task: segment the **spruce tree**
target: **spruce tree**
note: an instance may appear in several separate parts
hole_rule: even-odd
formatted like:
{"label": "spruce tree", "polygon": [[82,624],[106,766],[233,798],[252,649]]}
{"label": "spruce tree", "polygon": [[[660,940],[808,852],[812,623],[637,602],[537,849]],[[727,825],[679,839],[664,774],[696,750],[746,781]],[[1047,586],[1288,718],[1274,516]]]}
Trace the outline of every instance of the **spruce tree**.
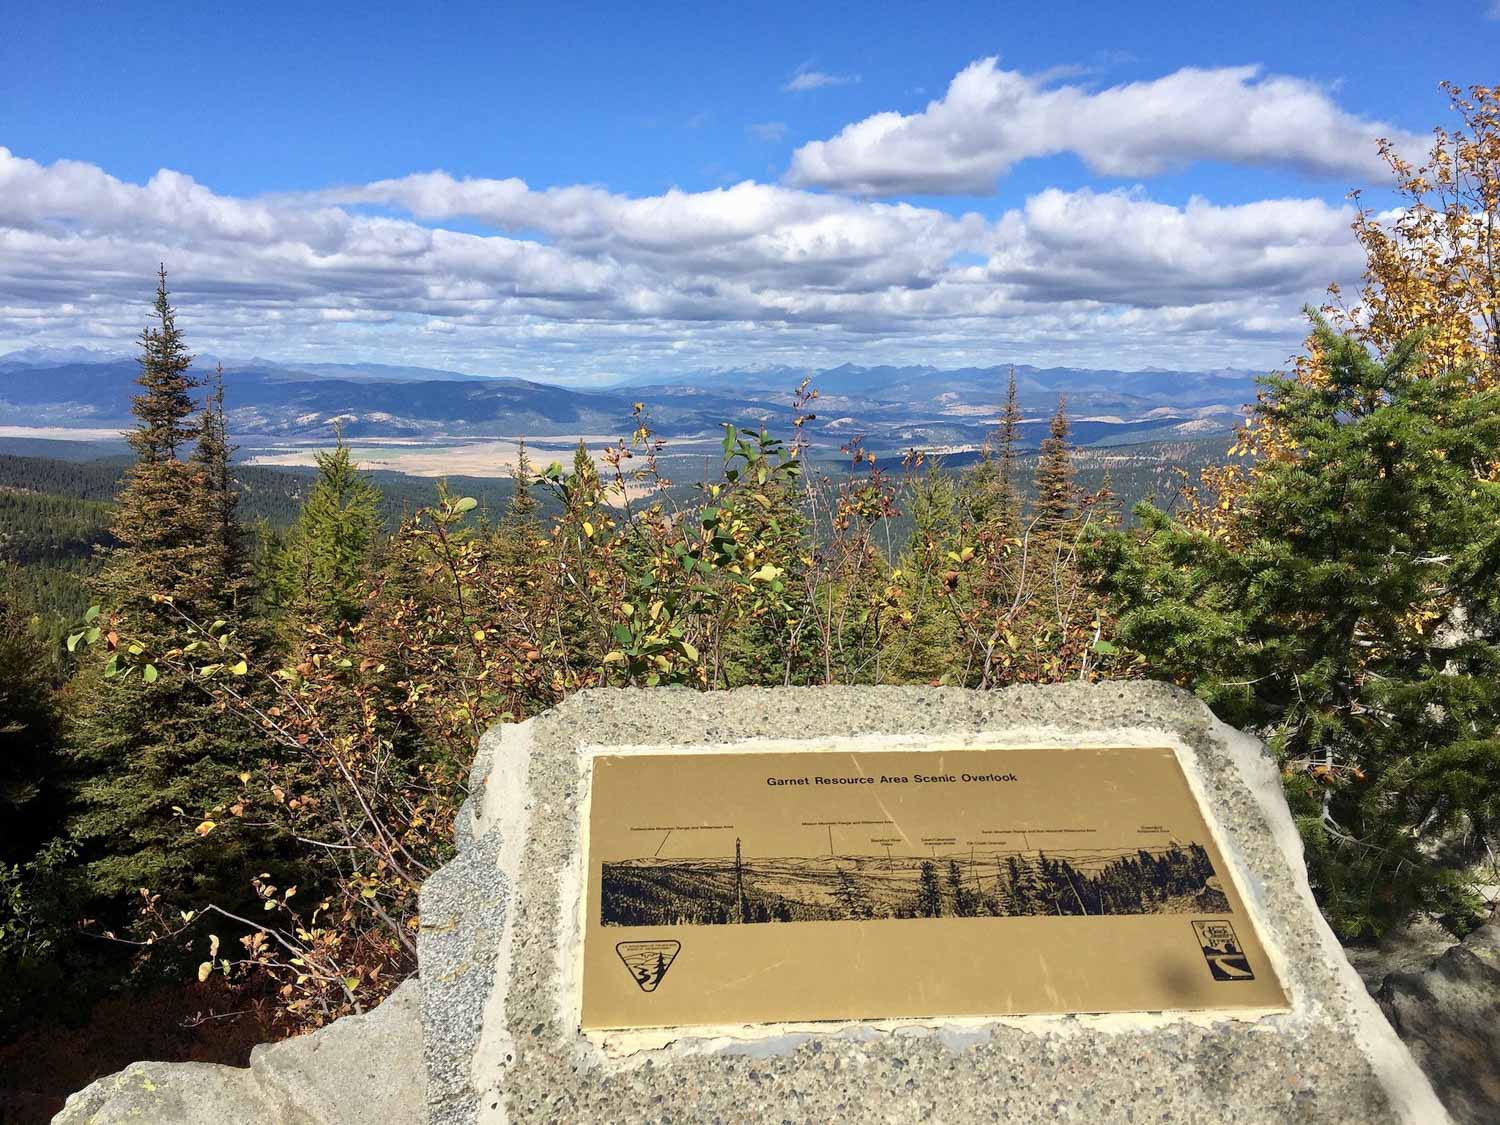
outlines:
{"label": "spruce tree", "polygon": [[249,563],[256,600],[254,614],[265,626],[273,627],[278,624],[292,600],[292,577],[286,553],[289,531],[277,530],[265,516],[258,516],[248,534],[252,546]]}
{"label": "spruce tree", "polygon": [[204,475],[203,504],[203,540],[220,555],[214,564],[222,576],[218,597],[228,614],[237,616],[241,603],[254,584],[244,529],[238,518],[239,489],[232,475],[231,460],[236,448],[229,443],[224,411],[225,397],[223,370],[220,365],[216,369],[211,392],[201,413],[197,443],[192,462]]}
{"label": "spruce tree", "polygon": [[199,385],[190,372],[192,357],[175,322],[175,310],[170,306],[165,269],[163,264],[159,270],[154,310],[155,323],[142,332],[141,372],[136,381],[143,390],[133,398],[132,410],[139,423],[127,437],[143,469],[176,459],[179,449],[196,435],[188,420],[197,408],[192,393]]}
{"label": "spruce tree", "polygon": [[1065,398],[1062,398],[1050,423],[1049,435],[1042,443],[1035,479],[1036,491],[1035,517],[1040,531],[1057,533],[1076,516],[1078,500],[1071,449],[1068,442],[1069,428]]}
{"label": "spruce tree", "polygon": [[969,593],[950,557],[959,547],[962,520],[961,497],[952,475],[936,466],[914,482],[911,494],[912,530],[907,549],[899,561],[902,595],[898,619],[900,628],[893,634],[884,668],[888,680],[898,683],[952,682],[961,669],[959,609],[966,608]]}
{"label": "spruce tree", "polygon": [[1007,886],[1005,894],[1005,914],[1014,916],[1046,914],[1050,912],[1047,900],[1047,887],[1039,869],[1045,862],[1045,856],[1039,854],[1038,859],[1034,861],[1025,855],[1021,854],[1007,857]]}
{"label": "spruce tree", "polygon": [[952,913],[959,917],[975,916],[978,911],[978,898],[974,891],[964,885],[962,868],[957,860],[950,859],[947,872],[948,895],[952,905]]}
{"label": "spruce tree", "polygon": [[[219,896],[243,883],[232,829],[195,835],[194,828],[231,791],[247,751],[241,730],[212,711],[198,688],[171,677],[108,678],[103,655],[88,660],[73,683],[69,751],[73,809],[66,826],[84,861],[78,898],[95,903],[106,916],[142,887],[184,904]],[[211,476],[218,464],[186,461],[179,456],[198,434],[190,362],[161,271],[152,325],[142,334],[139,385],[132,409],[139,422],[128,438],[138,457],[117,500],[112,530],[117,546],[106,552],[95,588],[116,644],[137,645],[148,655],[179,647],[193,637],[192,626],[208,627],[230,613],[236,577],[226,570],[221,507]]]}
{"label": "spruce tree", "polygon": [[533,493],[534,476],[524,439],[518,442],[517,462],[512,474],[512,491],[506,518],[511,524],[523,524],[532,522],[536,519],[540,504]]}
{"label": "spruce tree", "polygon": [[[132,410],[139,423],[126,437],[137,457],[117,498],[111,531],[119,546],[106,554],[96,588],[103,602],[130,631],[175,632],[179,615],[212,620],[223,596],[222,558],[213,539],[205,533],[214,506],[204,465],[180,459],[179,453],[200,434],[192,392],[199,386],[190,371],[191,361],[168,298],[165,270],[160,271],[152,324],[142,333],[139,384],[143,391],[134,397]],[[164,607],[158,598],[171,595],[173,607]]]}
{"label": "spruce tree", "polygon": [[289,590],[292,610],[300,623],[333,629],[359,621],[365,605],[359,590],[379,534],[380,490],[360,471],[340,435],[334,451],[317,453],[318,480],[287,540],[283,553],[282,582]]}
{"label": "spruce tree", "polygon": [[1016,481],[1016,461],[1022,415],[1019,409],[1014,364],[1009,373],[1006,401],[998,432],[998,459],[997,517],[1002,523],[1002,530],[1013,535],[1019,526],[1022,506],[1020,493]]}
{"label": "spruce tree", "polygon": [[874,912],[866,896],[847,869],[840,867],[836,869],[836,884],[832,894],[838,906],[837,917],[844,919],[870,919]]}
{"label": "spruce tree", "polygon": [[1002,534],[1014,536],[1019,528],[1022,505],[1016,470],[1020,425],[1024,417],[1019,407],[1014,365],[1009,372],[1005,405],[993,434],[984,444],[979,464],[975,467],[966,483],[966,505],[972,519]]}
{"label": "spruce tree", "polygon": [[1409,338],[1383,358],[1316,321],[1314,341],[1327,377],[1266,379],[1256,416],[1287,434],[1294,456],[1263,462],[1221,529],[1200,530],[1146,504],[1137,507],[1142,529],[1106,535],[1092,559],[1121,610],[1116,636],[1147,657],[1154,672],[1193,688],[1226,722],[1260,732],[1277,754],[1307,848],[1314,888],[1337,928],[1348,937],[1376,934],[1420,909],[1461,930],[1477,918],[1477,905],[1461,873],[1500,831],[1500,485],[1481,468],[1500,463],[1500,392],[1475,393],[1470,372],[1423,373],[1422,337]]}
{"label": "spruce tree", "polygon": [[918,917],[938,917],[943,915],[943,896],[936,863],[930,860],[923,860],[920,864],[917,896],[915,912]]}

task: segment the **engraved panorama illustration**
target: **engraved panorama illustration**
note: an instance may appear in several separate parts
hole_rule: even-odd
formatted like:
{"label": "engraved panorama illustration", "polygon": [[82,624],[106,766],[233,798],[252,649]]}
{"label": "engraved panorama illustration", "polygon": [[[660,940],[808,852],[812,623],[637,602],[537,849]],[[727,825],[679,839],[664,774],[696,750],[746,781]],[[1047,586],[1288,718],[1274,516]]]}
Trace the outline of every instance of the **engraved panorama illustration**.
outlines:
{"label": "engraved panorama illustration", "polygon": [[789,744],[726,753],[687,747],[597,755],[588,765],[583,1027],[623,1028],[742,1022],[1050,1012],[1274,1007],[1285,1002],[1207,815],[1173,747],[945,745]]}
{"label": "engraved panorama illustration", "polygon": [[717,925],[1056,915],[1222,914],[1231,911],[1208,850],[1197,842],[1170,843],[1165,847],[1012,851],[967,849],[963,854],[895,855],[889,853],[758,857],[737,837],[732,854],[691,858],[641,857],[602,864],[600,922],[607,926]]}

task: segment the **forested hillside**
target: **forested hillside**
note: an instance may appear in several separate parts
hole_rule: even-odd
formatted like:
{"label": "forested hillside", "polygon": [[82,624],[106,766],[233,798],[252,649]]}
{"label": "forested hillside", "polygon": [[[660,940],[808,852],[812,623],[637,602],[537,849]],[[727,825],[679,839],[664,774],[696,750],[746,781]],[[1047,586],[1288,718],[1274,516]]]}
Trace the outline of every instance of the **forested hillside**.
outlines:
{"label": "forested hillside", "polygon": [[[15,492],[31,492],[84,501],[112,501],[122,487],[132,461],[127,457],[75,461],[48,457],[0,455],[0,489]],[[264,520],[274,527],[285,527],[294,522],[316,479],[315,469],[271,468],[235,464],[233,474],[242,499],[240,509],[248,522]],[[380,517],[386,528],[398,527],[404,515],[430,502],[437,486],[433,480],[378,470],[368,475],[381,483]],[[508,493],[508,483],[495,478],[451,477],[452,485],[479,493],[498,506]]]}
{"label": "forested hillside", "polygon": [[[10,581],[45,620],[48,633],[56,642],[91,603],[86,580],[97,568],[101,550],[115,545],[109,530],[113,500],[122,487],[131,461],[123,456],[80,460],[0,454],[0,563],[17,567]],[[1087,493],[1109,487],[1126,525],[1133,521],[1132,509],[1138,500],[1171,497],[1186,479],[1226,460],[1225,439],[1217,436],[1194,440],[1076,449],[1073,455],[1078,486]],[[232,473],[240,498],[238,511],[253,535],[284,531],[294,523],[316,482],[316,470],[235,465]],[[377,509],[382,532],[393,533],[407,517],[434,503],[438,481],[379,469],[365,474],[379,492]],[[481,517],[504,510],[511,487],[508,479],[455,476],[445,479],[448,489],[477,499]],[[1017,488],[1030,497],[1038,454],[1016,455]],[[910,504],[900,503],[885,544],[904,542],[911,532]],[[926,467],[966,471],[982,458],[979,453],[930,458]],[[823,461],[812,467],[823,475],[845,476],[847,465]],[[904,500],[911,482],[897,481],[898,494]],[[680,500],[692,494],[679,484],[675,491]]]}
{"label": "forested hillside", "polygon": [[[117,544],[109,531],[114,499],[124,484],[131,461],[123,456],[80,461],[49,457],[0,454],[0,564],[13,567],[9,580],[24,602],[44,618],[49,636],[57,642],[90,604],[87,579],[96,572],[103,552]],[[253,535],[284,531],[294,523],[316,482],[316,470],[281,469],[236,465],[232,473],[240,499],[238,511]],[[438,487],[435,481],[386,471],[368,474],[380,490],[377,511],[381,527],[387,534],[399,527],[404,518],[433,502]],[[454,477],[449,484],[496,510],[503,506],[509,485],[500,480]]]}

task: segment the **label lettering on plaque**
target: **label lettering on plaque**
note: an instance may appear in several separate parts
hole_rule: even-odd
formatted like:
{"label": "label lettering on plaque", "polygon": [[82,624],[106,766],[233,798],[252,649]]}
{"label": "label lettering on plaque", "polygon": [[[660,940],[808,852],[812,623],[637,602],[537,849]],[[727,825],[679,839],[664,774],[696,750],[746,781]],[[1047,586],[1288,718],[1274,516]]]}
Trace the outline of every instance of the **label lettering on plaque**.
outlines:
{"label": "label lettering on plaque", "polygon": [[599,756],[594,761],[590,796],[582,1025],[586,1029],[803,1021],[1191,1009],[1280,1010],[1287,1001],[1174,753],[1167,747],[834,751],[800,753],[643,753]]}

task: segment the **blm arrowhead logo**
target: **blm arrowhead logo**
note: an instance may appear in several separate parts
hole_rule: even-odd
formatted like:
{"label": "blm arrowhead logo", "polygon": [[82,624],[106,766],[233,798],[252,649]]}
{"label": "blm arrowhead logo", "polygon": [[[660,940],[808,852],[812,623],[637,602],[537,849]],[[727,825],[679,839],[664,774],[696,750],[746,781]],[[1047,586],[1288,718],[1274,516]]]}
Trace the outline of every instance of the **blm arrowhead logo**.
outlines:
{"label": "blm arrowhead logo", "polygon": [[680,952],[681,943],[674,940],[655,941],[629,941],[618,943],[616,947],[617,954],[642,991],[649,993],[654,992]]}
{"label": "blm arrowhead logo", "polygon": [[1232,926],[1227,921],[1205,920],[1192,923],[1205,959],[1215,981],[1226,982],[1255,980],[1253,972]]}

